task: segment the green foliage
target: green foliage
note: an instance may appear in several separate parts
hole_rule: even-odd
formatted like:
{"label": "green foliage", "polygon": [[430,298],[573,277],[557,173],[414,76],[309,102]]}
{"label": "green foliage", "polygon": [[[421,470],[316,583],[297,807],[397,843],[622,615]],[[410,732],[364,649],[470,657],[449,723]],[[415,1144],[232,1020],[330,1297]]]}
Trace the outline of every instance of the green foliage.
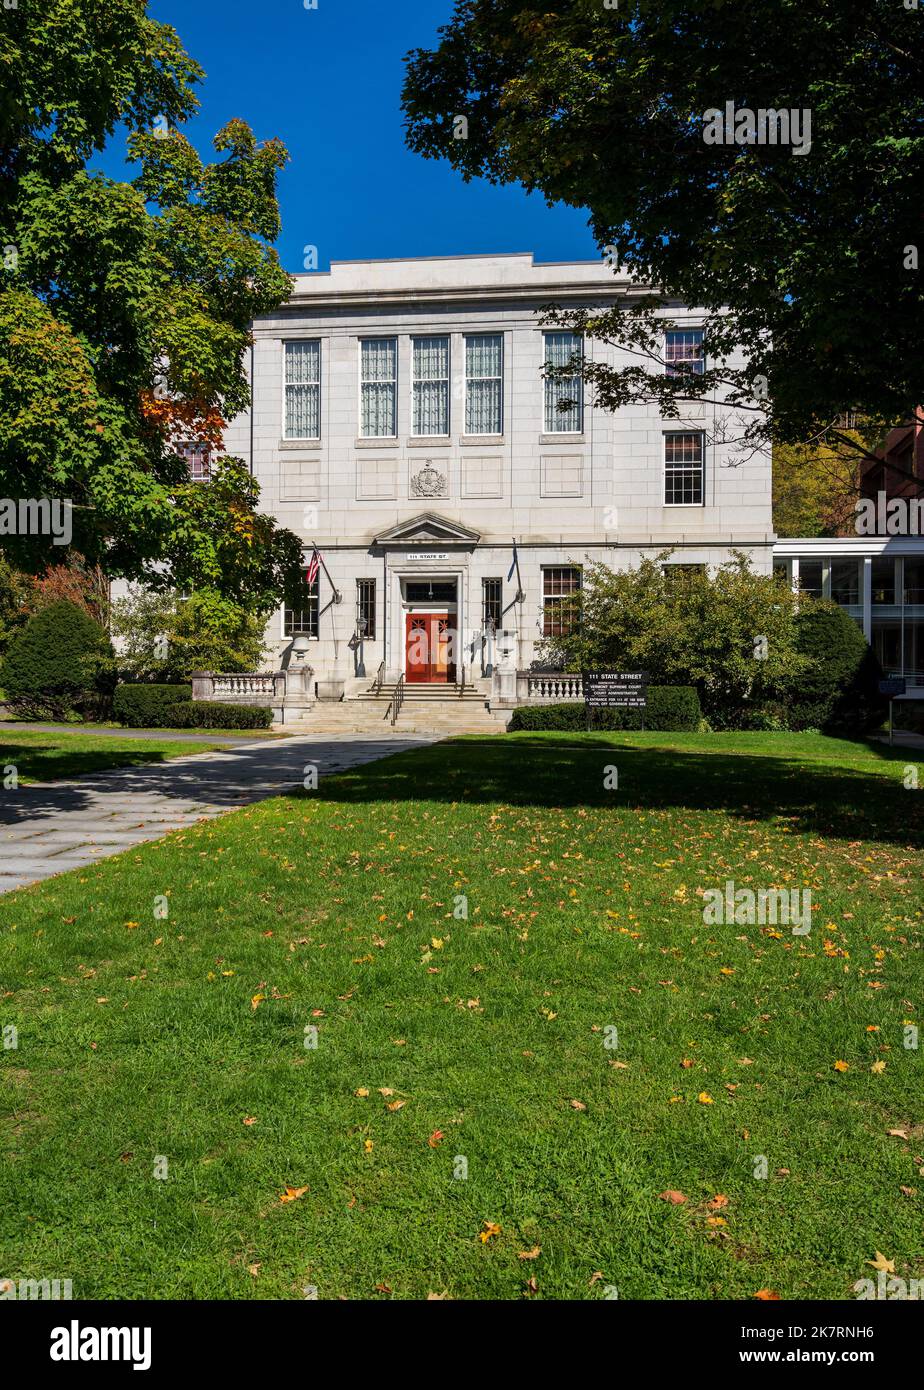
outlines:
{"label": "green foliage", "polygon": [[873,449],[879,441],[875,436],[863,437],[858,431],[842,432],[835,441],[822,440],[812,445],[779,445],[773,448],[772,470],[774,530],[781,537],[815,537],[853,533],[856,500],[860,494],[860,462],[865,452]]}
{"label": "green foliage", "polygon": [[265,625],[263,620],[231,600],[213,591],[201,591],[178,603],[169,634],[169,668],[184,680],[197,671],[226,672],[254,672],[262,669],[265,651]]}
{"label": "green foliage", "polygon": [[181,601],[175,593],[137,589],[113,604],[113,633],[119,643],[119,664],[121,672],[132,681],[167,681],[188,680],[195,671],[244,672],[260,670],[265,651],[263,618],[212,590],[202,590]]}
{"label": "green foliage", "polygon": [[667,551],[655,561],[646,559],[636,568],[614,572],[604,565],[590,565],[585,572],[585,588],[570,610],[571,631],[544,646],[547,653],[570,670],[646,670],[657,685],[695,686],[705,718],[713,728],[770,731],[792,728],[857,733],[881,720],[884,705],[876,690],[880,669],[857,624],[839,607],[794,594],[781,575],[756,575],[741,555],[709,574],[705,569],[666,565]]}
{"label": "green foliage", "polygon": [[[644,718],[644,729],[654,731],[698,731],[703,718],[696,690],[691,687],[664,687],[650,686]],[[513,712],[508,731],[572,730],[587,731],[587,717],[584,703],[564,703],[516,708]],[[616,731],[642,729],[642,712],[633,710],[601,709],[591,711],[592,730]]]}
{"label": "green foliage", "polygon": [[[609,404],[653,398],[666,415],[684,414],[677,396],[711,394],[722,382],[750,403],[758,376],[766,376],[776,438],[793,443],[812,438],[849,404],[890,423],[905,420],[924,397],[924,366],[919,343],[924,277],[906,264],[908,246],[920,246],[919,190],[924,156],[919,13],[907,5],[856,0],[818,5],[769,0],[759,5],[677,0],[609,7],[581,0],[550,6],[542,0],[466,0],[456,6],[435,47],[410,53],[404,90],[409,146],[420,154],[447,159],[464,177],[521,184],[556,203],[589,210],[594,237],[613,263],[660,291],[650,302],[669,311],[671,300],[704,309],[711,366],[703,378],[668,378],[657,363],[648,371],[637,353],[620,367],[592,363],[588,372]],[[796,154],[792,145],[705,143],[704,114],[728,103],[751,111],[788,109],[811,112],[811,150]],[[647,328],[628,295],[611,313],[591,315],[598,336],[641,349]],[[467,139],[456,139],[458,116],[468,118]],[[720,361],[736,343],[744,359]]]}
{"label": "green foliage", "polygon": [[574,609],[571,633],[545,647],[571,670],[644,669],[658,685],[696,686],[705,718],[720,727],[732,727],[747,711],[781,698],[809,662],[796,648],[794,621],[797,599],[781,577],[755,574],[741,555],[712,572],[667,564],[668,551],[655,560],[644,559],[637,568],[618,571],[596,564],[587,567],[579,609]]}
{"label": "green foliage", "polygon": [[159,681],[173,678],[169,639],[177,609],[176,595],[172,592],[151,589],[146,586],[133,586],[127,595],[114,601],[112,606],[111,629],[117,645],[117,656],[120,674],[129,681]]}
{"label": "green foliage", "polygon": [[192,686],[176,684],[121,684],[116,688],[113,700],[113,716],[125,726],[133,728],[156,727],[175,727],[168,716],[177,705],[192,699]]}
{"label": "green foliage", "polygon": [[203,701],[174,705],[169,712],[170,726],[180,728],[186,727],[212,729],[269,729],[273,721],[273,712],[269,708]]}
{"label": "green foliage", "polygon": [[793,692],[790,711],[791,727],[798,729],[814,728],[829,733],[858,735],[878,725],[883,719],[888,703],[877,691],[882,671],[874,652],[868,645],[857,623],[836,604],[825,602],[816,602],[801,608],[796,621],[798,649],[813,661]]}
{"label": "green foliage", "polygon": [[[143,0],[47,0],[4,11],[0,50],[3,78],[0,118],[0,394],[0,495],[63,498],[74,502],[74,547],[109,572],[187,588],[207,584],[249,606],[269,610],[279,597],[279,576],[289,565],[298,541],[257,511],[258,491],[238,460],[216,467],[217,479],[190,489],[178,447],[194,439],[221,450],[221,424],[248,406],[246,363],[252,319],[285,301],[291,285],[270,243],[280,229],[275,181],[288,156],[277,140],[260,146],[244,122],[232,119],[215,138],[216,163],[205,163],[178,128],[199,106],[193,88],[202,75],[171,28],[148,17]],[[129,131],[129,150],[140,171],[133,183],[115,181],[86,167],[120,125]],[[59,555],[46,537],[14,541],[16,562],[34,574]]]}
{"label": "green foliage", "polygon": [[170,547],[171,561],[170,578],[181,590],[212,591],[218,600],[232,599],[237,607],[265,617],[277,606],[292,572],[300,568],[302,544],[292,532],[277,530],[272,519],[256,512],[260,488],[241,460],[224,457],[214,462],[210,483],[188,483],[175,491],[176,508]]}
{"label": "green foliage", "polygon": [[23,718],[67,719],[75,716],[94,717],[107,713],[116,679],[116,667],[111,644],[106,631],[82,609],[68,602],[58,602],[39,611],[12,641],[0,669],[0,681],[5,691],[6,703],[16,716]]}
{"label": "green foliage", "polygon": [[4,556],[0,553],[0,658],[7,649],[14,635],[23,627],[29,616],[29,603],[31,595],[31,585],[28,578],[10,564]]}

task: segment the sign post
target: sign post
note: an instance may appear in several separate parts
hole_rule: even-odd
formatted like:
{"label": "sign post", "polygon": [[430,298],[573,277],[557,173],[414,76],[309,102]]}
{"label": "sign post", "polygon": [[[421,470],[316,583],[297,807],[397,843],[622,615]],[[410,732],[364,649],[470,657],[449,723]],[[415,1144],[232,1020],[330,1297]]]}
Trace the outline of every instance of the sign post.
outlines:
{"label": "sign post", "polygon": [[643,731],[645,724],[645,711],[647,704],[648,673],[643,671],[627,672],[587,672],[583,674],[583,685],[588,731],[592,729],[592,711],[596,709],[619,708],[640,711]]}
{"label": "sign post", "polygon": [[907,683],[905,677],[892,677],[880,681],[878,687],[880,694],[889,697],[889,746],[893,746],[893,708],[894,698],[906,695]]}

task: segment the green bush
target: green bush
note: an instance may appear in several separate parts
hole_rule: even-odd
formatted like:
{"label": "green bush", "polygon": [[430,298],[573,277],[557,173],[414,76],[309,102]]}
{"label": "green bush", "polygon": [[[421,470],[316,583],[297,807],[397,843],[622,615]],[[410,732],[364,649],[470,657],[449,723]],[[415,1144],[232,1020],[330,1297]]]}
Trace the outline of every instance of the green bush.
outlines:
{"label": "green bush", "polygon": [[801,607],[796,619],[797,646],[800,652],[812,660],[812,667],[801,675],[791,690],[789,705],[790,726],[794,729],[818,728],[826,733],[857,735],[879,725],[887,710],[887,702],[878,692],[878,682],[882,677],[881,667],[858,625],[844,610],[832,603],[814,602]]}
{"label": "green bush", "polygon": [[169,723],[174,705],[192,700],[192,686],[177,684],[123,684],[116,688],[113,704],[115,718],[125,726],[135,728],[158,727],[174,727]]}
{"label": "green bush", "polygon": [[20,718],[67,720],[75,716],[97,718],[108,716],[117,676],[113,650],[106,630],[84,610],[69,602],[59,601],[37,612],[13,639],[4,659],[0,679],[9,709]]}
{"label": "green bush", "polygon": [[170,712],[170,724],[174,727],[184,727],[222,729],[268,729],[273,721],[273,712],[269,708],[204,701],[195,701],[173,706]]}
{"label": "green bush", "polygon": [[[698,731],[702,717],[696,690],[691,687],[651,686],[648,690],[648,701],[644,716],[644,729],[660,732],[673,731]],[[523,707],[514,710],[508,731],[532,731],[587,730],[587,717],[584,702]],[[636,710],[602,709],[591,711],[592,729],[604,731],[638,730],[642,728],[642,712]]]}

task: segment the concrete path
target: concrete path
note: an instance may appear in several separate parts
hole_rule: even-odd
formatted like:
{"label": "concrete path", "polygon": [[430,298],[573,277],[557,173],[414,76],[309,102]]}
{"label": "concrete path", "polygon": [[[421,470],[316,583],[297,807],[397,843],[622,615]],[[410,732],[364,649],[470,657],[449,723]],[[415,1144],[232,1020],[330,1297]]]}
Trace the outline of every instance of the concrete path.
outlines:
{"label": "concrete path", "polygon": [[[895,730],[893,736],[893,748],[906,748],[919,751],[924,750],[924,735],[906,731]],[[872,741],[889,745],[889,734],[875,734]]]}
{"label": "concrete path", "polygon": [[179,758],[162,765],[106,771],[78,781],[26,785],[14,790],[0,790],[0,894],[116,854],[194,823],[303,786],[306,766],[316,765],[319,778],[436,741],[440,735],[385,733],[320,737],[306,734],[280,741],[263,741],[228,750]]}

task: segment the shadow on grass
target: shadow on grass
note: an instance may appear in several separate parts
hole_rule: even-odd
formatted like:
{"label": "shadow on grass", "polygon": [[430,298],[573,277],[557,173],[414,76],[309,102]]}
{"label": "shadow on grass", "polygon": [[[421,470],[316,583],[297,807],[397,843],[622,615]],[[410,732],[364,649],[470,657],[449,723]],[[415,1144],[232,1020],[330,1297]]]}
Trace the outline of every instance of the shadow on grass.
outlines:
{"label": "shadow on grass", "polygon": [[[890,841],[914,850],[924,845],[923,793],[905,789],[900,773],[909,760],[907,751],[878,749],[867,770],[804,760],[796,756],[711,752],[688,749],[618,745],[605,735],[575,737],[562,734],[561,739],[465,740],[420,751],[409,758],[390,759],[338,777],[334,784],[321,782],[321,798],[337,802],[430,801],[566,808],[630,806],[639,810],[672,808],[695,811],[720,810],[747,820],[787,820],[794,830],[844,839]],[[617,769],[618,790],[607,790],[604,781],[606,767]],[[853,750],[868,757],[870,746],[844,744],[845,757]],[[884,764],[901,763],[891,775]]]}

